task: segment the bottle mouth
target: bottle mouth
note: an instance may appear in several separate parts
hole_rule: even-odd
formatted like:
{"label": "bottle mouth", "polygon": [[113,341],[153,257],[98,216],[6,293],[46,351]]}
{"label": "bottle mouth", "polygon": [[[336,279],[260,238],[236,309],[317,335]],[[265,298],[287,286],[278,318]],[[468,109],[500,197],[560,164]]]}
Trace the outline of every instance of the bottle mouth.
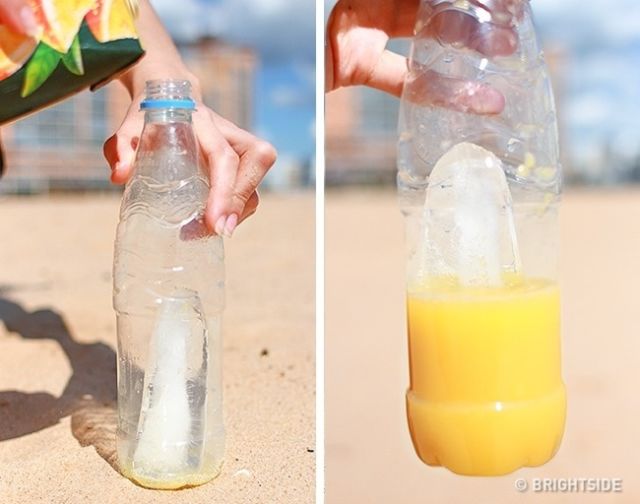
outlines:
{"label": "bottle mouth", "polygon": [[140,110],[159,109],[172,109],[195,110],[195,102],[191,97],[191,83],[187,80],[151,80],[146,82],[146,94],[145,98],[140,105]]}

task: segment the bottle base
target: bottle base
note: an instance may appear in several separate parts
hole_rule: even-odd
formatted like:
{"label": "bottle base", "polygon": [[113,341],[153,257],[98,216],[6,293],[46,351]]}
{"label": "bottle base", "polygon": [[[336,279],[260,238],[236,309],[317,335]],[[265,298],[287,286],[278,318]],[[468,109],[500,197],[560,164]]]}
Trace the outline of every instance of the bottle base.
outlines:
{"label": "bottle base", "polygon": [[541,398],[517,402],[480,404],[455,404],[424,401],[411,392],[407,393],[407,414],[413,445],[420,459],[429,466],[442,466],[459,475],[476,476],[496,476],[508,474],[522,467],[533,467],[542,465],[550,460],[558,450],[564,430],[566,410],[566,390],[562,385],[553,392]]}
{"label": "bottle base", "polygon": [[177,490],[199,486],[205,484],[219,476],[222,468],[222,462],[216,467],[210,471],[187,474],[165,474],[162,478],[158,478],[136,472],[134,468],[130,465],[120,465],[120,470],[121,474],[139,486],[150,489],[167,490]]}

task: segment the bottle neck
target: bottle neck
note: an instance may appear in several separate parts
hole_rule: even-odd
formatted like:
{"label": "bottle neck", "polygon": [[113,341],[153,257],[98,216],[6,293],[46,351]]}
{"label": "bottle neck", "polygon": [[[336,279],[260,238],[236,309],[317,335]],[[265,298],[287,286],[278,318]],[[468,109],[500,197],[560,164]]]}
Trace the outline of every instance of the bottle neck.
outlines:
{"label": "bottle neck", "polygon": [[192,111],[185,109],[164,109],[147,109],[145,112],[145,123],[170,123],[179,122],[192,123]]}
{"label": "bottle neck", "polygon": [[135,176],[141,176],[162,184],[189,179],[199,174],[198,153],[198,148],[192,125],[192,115],[190,110],[158,108],[145,110],[145,122],[136,155],[135,166]]}

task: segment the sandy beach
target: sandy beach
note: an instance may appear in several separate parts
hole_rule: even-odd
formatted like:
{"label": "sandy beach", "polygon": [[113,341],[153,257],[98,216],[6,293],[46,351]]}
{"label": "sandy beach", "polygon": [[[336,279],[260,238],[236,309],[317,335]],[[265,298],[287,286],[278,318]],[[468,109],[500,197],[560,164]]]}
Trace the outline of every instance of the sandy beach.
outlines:
{"label": "sandy beach", "polygon": [[[522,503],[635,503],[640,502],[640,484],[638,479],[640,432],[637,427],[640,405],[637,356],[640,351],[637,284],[640,273],[640,227],[634,221],[640,214],[640,190],[578,190],[565,193],[561,214],[561,246],[560,279],[563,303],[563,374],[568,393],[568,415],[564,440],[554,460],[541,467],[522,469],[510,475],[493,478],[462,477],[421,463],[412,448],[405,417],[405,392],[408,385],[407,343],[405,326],[403,222],[392,190],[329,191],[326,208],[327,249],[326,264],[326,466],[327,504]],[[622,493],[595,494],[519,492],[513,487],[517,478],[525,478],[531,487],[534,478],[622,478]]]}
{"label": "sandy beach", "polygon": [[0,500],[1,504],[70,503],[310,503],[315,500],[314,233],[314,197],[309,191],[295,195],[265,195],[260,211],[227,242],[227,307],[224,325],[224,395],[227,436],[226,461],[221,475],[208,485],[176,492],[151,491],[135,485],[115,471],[115,351],[116,345],[115,318],[111,303],[111,273],[114,236],[120,198],[116,195],[96,195],[0,198],[0,264]]}

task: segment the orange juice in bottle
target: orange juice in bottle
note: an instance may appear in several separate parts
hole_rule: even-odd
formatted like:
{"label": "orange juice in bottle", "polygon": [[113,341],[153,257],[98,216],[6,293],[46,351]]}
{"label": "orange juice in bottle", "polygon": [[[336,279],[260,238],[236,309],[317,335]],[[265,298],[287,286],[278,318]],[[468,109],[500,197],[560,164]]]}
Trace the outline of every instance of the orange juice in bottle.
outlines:
{"label": "orange juice in bottle", "polygon": [[473,475],[495,475],[507,473],[523,466],[535,466],[547,462],[559,447],[565,420],[565,390],[560,374],[560,304],[558,286],[551,281],[531,278],[493,288],[483,287],[440,286],[408,293],[408,323],[411,385],[407,395],[407,412],[413,443],[421,459],[427,464],[444,466],[457,473]]}

